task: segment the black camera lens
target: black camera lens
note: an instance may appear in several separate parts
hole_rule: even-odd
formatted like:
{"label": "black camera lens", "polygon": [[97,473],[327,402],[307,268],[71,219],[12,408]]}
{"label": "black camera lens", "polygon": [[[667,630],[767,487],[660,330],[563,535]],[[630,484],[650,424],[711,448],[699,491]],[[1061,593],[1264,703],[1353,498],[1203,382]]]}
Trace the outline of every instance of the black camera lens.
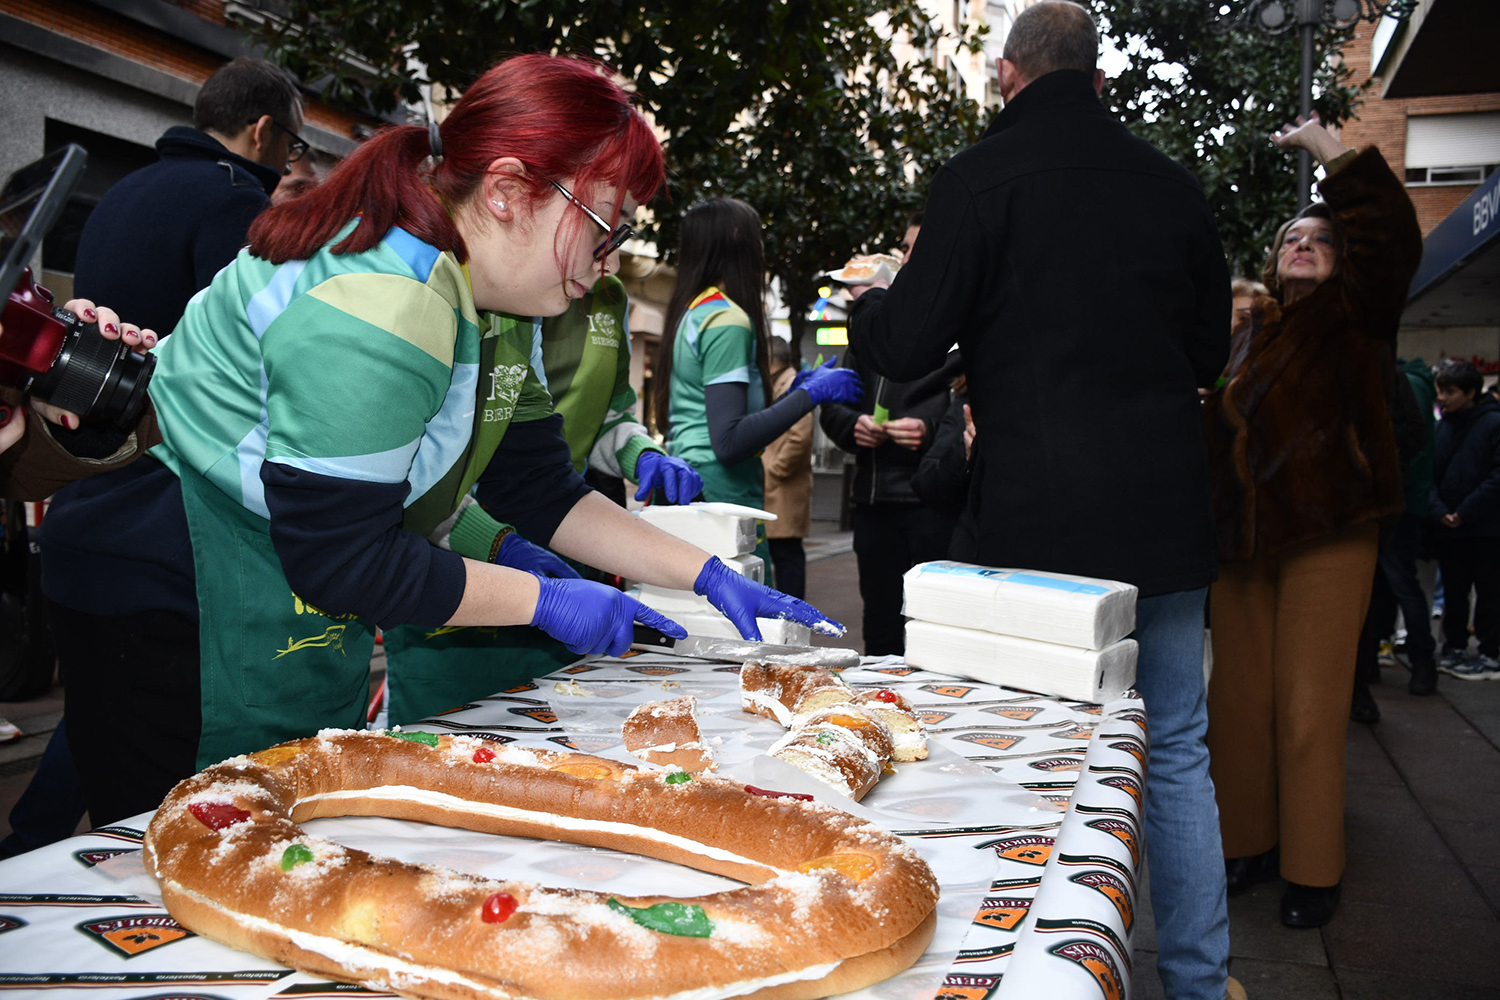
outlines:
{"label": "black camera lens", "polygon": [[106,339],[100,333],[96,324],[84,324],[70,312],[56,307],[54,317],[68,328],[61,350],[47,371],[35,376],[21,389],[60,408],[74,412],[85,422],[112,423],[124,428],[133,426],[145,402],[147,386],[157,360],[154,355],[137,353],[122,341]]}

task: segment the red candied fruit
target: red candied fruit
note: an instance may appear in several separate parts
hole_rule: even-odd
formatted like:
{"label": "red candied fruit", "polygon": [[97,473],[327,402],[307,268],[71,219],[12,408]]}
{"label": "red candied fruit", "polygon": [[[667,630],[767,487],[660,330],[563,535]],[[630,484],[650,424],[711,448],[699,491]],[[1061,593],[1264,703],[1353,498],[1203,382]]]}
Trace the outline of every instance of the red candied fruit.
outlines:
{"label": "red candied fruit", "polygon": [[763,789],[750,785],[744,785],[745,789],[749,794],[777,798],[788,798],[807,801],[813,801],[815,796],[808,794],[787,792]]}
{"label": "red candied fruit", "polygon": [[488,763],[496,758],[494,751],[486,747],[481,747],[474,752],[472,760],[477,763]]}
{"label": "red candied fruit", "polygon": [[189,805],[189,811],[203,824],[213,830],[221,830],[238,823],[248,821],[251,817],[250,813],[227,802],[194,802]]}
{"label": "red candied fruit", "polygon": [[875,699],[887,703],[895,703],[898,697],[894,692],[888,689],[881,689],[876,692]]}
{"label": "red candied fruit", "polygon": [[510,893],[500,892],[487,897],[482,906],[481,915],[483,921],[489,923],[503,923],[517,910],[518,903]]}

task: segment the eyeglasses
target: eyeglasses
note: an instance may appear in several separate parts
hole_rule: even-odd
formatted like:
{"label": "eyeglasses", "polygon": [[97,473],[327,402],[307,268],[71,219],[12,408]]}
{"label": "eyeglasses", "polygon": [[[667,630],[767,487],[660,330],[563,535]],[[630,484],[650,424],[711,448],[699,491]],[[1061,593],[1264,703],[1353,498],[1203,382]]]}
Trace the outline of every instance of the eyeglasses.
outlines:
{"label": "eyeglasses", "polygon": [[[310,148],[310,144],[296,132],[278,122],[273,117],[271,120],[274,127],[285,133],[290,138],[287,162],[292,163],[300,161]],[[260,119],[255,119],[248,124],[256,124]]]}
{"label": "eyeglasses", "polygon": [[603,260],[622,246],[624,242],[636,235],[634,229],[624,222],[612,230],[608,223],[603,218],[573,195],[566,187],[554,180],[549,181],[565,198],[582,211],[608,235],[593,250],[593,260],[598,261]]}

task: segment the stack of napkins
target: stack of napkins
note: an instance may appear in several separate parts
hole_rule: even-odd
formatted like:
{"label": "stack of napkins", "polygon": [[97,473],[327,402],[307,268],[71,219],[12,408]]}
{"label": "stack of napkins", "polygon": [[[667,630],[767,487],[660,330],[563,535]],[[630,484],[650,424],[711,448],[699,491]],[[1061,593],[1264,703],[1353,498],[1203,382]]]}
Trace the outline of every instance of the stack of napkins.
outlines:
{"label": "stack of napkins", "polygon": [[908,616],[905,659],[910,665],[1074,700],[1104,703],[1119,696],[1134,683],[1137,643],[1124,637],[1134,631],[1137,588],[1124,583],[1038,571],[990,568],[949,561],[917,564],[904,576],[904,613]]}
{"label": "stack of napkins", "polygon": [[[775,520],[778,515],[759,509],[730,503],[701,502],[684,505],[652,505],[637,511],[640,517],[664,531],[718,556],[728,568],[758,582],[765,582],[764,560],[752,553],[756,546],[756,520]],[[692,635],[740,639],[739,630],[706,599],[688,590],[675,590],[642,583],[629,593],[643,603],[677,621]],[[810,640],[810,631],[806,626],[779,619],[757,619],[764,641],[805,646]]]}

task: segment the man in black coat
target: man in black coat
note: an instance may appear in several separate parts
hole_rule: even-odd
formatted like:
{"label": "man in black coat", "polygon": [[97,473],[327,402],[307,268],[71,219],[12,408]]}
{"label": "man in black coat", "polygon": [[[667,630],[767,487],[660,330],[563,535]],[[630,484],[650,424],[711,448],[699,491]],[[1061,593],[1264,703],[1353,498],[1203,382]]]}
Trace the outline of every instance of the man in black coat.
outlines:
{"label": "man in black coat", "polygon": [[873,371],[901,380],[936,369],[956,334],[963,359],[976,431],[974,480],[957,540],[974,540],[954,557],[993,566],[1036,569],[1125,581],[1139,587],[1137,688],[1145,701],[1152,732],[1146,838],[1160,945],[1158,965],[1168,997],[1221,1000],[1230,986],[1224,872],[1215,801],[1207,767],[1202,611],[1216,565],[1208,470],[1197,389],[1212,385],[1227,361],[1231,282],[1210,210],[1194,177],[1110,117],[1098,100],[1097,31],[1087,10],[1065,0],[1043,0],[1018,15],[998,69],[1005,106],[981,141],[947,162],[931,183],[919,244],[890,287],[863,293],[852,312],[851,342]]}
{"label": "man in black coat", "polygon": [[297,134],[304,120],[297,82],[282,68],[263,60],[242,57],[223,66],[204,83],[194,104],[194,127],[172,126],[156,143],[160,161],[128,175],[108,190],[88,219],[80,239],[74,287],[78,296],[108,305],[122,315],[165,336],[173,330],[190,298],[243,248],[250,223],[270,202],[270,195],[293,160],[300,158],[308,146]]}

